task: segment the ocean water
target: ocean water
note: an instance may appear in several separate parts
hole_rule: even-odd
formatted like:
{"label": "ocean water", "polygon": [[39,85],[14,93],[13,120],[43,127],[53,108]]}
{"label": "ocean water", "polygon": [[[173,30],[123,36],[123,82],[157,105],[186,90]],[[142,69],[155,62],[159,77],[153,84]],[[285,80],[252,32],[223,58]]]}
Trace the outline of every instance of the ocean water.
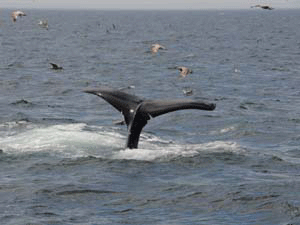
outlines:
{"label": "ocean water", "polygon": [[[14,24],[10,19],[10,10],[1,8],[0,15],[0,215],[1,224],[13,225],[70,224],[268,224],[300,224],[300,44],[300,10],[188,11],[98,11],[26,10],[27,16],[21,18]],[[215,111],[186,110],[170,113],[150,120],[143,130],[138,149],[125,149],[127,128],[113,123],[123,117],[112,107],[101,98],[82,92],[87,87],[104,85],[118,89],[123,88],[131,94],[150,99],[186,98],[203,99],[217,104]],[[181,79],[175,66],[186,66],[192,69],[193,73]],[[148,51],[152,43],[159,43],[168,48],[154,55]],[[48,19],[49,29],[41,28],[37,23],[43,19]],[[49,62],[63,66],[64,70],[56,71],[51,69]],[[192,97],[182,94],[185,89],[193,89]]]}

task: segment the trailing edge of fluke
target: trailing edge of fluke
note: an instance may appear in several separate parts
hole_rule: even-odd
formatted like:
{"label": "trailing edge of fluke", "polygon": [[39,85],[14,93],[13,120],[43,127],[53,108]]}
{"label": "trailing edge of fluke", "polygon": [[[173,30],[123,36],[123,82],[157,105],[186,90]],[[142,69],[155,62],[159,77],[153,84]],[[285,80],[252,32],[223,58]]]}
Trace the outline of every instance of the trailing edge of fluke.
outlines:
{"label": "trailing edge of fluke", "polygon": [[84,92],[96,95],[102,98],[123,114],[126,124],[128,128],[128,134],[126,148],[137,148],[140,135],[143,128],[147,123],[149,119],[174,111],[186,109],[193,109],[206,110],[211,111],[215,109],[216,105],[213,103],[211,103],[189,99],[176,99],[154,100],[146,100],[119,90],[114,89],[107,87],[101,87],[97,88],[93,88],[85,89]]}

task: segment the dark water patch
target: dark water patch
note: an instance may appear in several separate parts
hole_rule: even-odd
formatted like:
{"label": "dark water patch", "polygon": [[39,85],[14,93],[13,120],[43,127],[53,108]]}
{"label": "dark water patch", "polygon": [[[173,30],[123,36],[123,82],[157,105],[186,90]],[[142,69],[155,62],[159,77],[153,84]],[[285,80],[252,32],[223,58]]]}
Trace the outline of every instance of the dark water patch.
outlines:
{"label": "dark water patch", "polygon": [[0,85],[1,89],[0,91],[8,90],[12,90],[17,88],[19,86],[19,82],[16,80],[0,80]]}
{"label": "dark water patch", "polygon": [[28,208],[33,209],[41,209],[46,208],[49,206],[43,205],[35,205]]}
{"label": "dark water patch", "polygon": [[187,195],[177,197],[176,200],[179,201],[183,201],[181,200],[187,201],[192,200],[196,198],[201,198],[206,195],[206,193],[200,192],[192,192],[194,193],[185,194]]}
{"label": "dark water patch", "polygon": [[300,148],[295,148],[297,149],[293,149],[289,150],[286,152],[287,154],[288,155],[295,158],[300,158]]}
{"label": "dark water patch", "polygon": [[276,162],[274,163],[278,162],[282,162],[283,160],[283,159],[277,156],[272,156],[271,158],[272,162]]}
{"label": "dark water patch", "polygon": [[128,208],[126,209],[114,211],[114,213],[119,214],[127,214],[127,213],[135,211],[133,208]]}
{"label": "dark water patch", "polygon": [[54,192],[53,190],[46,189],[42,189],[37,191],[36,190],[35,194],[50,194]]}
{"label": "dark water patch", "polygon": [[181,157],[176,157],[169,162],[171,162],[178,165],[184,165],[195,168],[199,167],[199,168],[208,166],[215,163],[219,163],[221,162],[230,165],[234,165],[243,164],[249,160],[251,159],[247,156],[243,154],[231,152],[216,152],[208,153],[198,152],[200,153],[195,156],[191,157],[187,157],[179,156]]}
{"label": "dark water patch", "polygon": [[284,72],[288,72],[291,70],[289,68],[283,67],[274,67],[270,69],[274,71]]}
{"label": "dark water patch", "polygon": [[55,169],[55,163],[35,163],[33,164],[27,168],[27,171],[30,172],[39,172],[41,173],[46,171],[50,171]]}
{"label": "dark water patch", "polygon": [[279,197],[281,195],[279,195],[273,194],[275,195],[271,195],[257,196],[243,196],[236,198],[232,199],[232,201],[248,202],[253,201],[269,200],[275,198]]}
{"label": "dark water patch", "polygon": [[56,195],[66,195],[64,196],[71,195],[76,195],[81,194],[79,195],[88,194],[120,194],[120,192],[117,192],[105,190],[92,190],[87,189],[83,190],[72,190],[57,192]]}
{"label": "dark water patch", "polygon": [[267,106],[264,104],[259,102],[255,102],[248,101],[240,103],[240,108],[243,109],[249,110],[252,109],[257,110],[261,110],[265,108]]}
{"label": "dark water patch", "polygon": [[64,159],[60,161],[55,165],[58,167],[74,167],[82,165],[91,165],[96,164],[100,165],[104,162],[106,162],[106,160],[101,158],[99,158],[92,156],[89,156],[85,157],[79,157],[75,159]]}
{"label": "dark water patch", "polygon": [[38,212],[34,214],[37,216],[44,217],[57,217],[60,215],[50,212]]}
{"label": "dark water patch", "polygon": [[7,69],[20,68],[24,68],[25,66],[24,62],[15,62],[8,64],[6,68]]}
{"label": "dark water patch", "polygon": [[238,154],[231,152],[226,152],[224,153],[214,153],[215,158],[219,160],[224,162],[225,163],[230,165],[239,164],[245,164],[249,159],[250,158],[242,154]]}
{"label": "dark water patch", "polygon": [[31,164],[30,162],[44,158],[44,159],[49,157],[49,153],[45,152],[17,152],[15,153],[11,152],[11,149],[3,149],[3,153],[1,154],[0,155],[0,161],[5,164],[10,164],[14,165],[14,166],[19,164],[23,166],[28,164],[27,163]]}
{"label": "dark water patch", "polygon": [[[45,122],[49,123],[48,122],[52,124],[60,124],[69,123],[67,124],[71,123],[73,123],[77,122],[73,119],[67,118],[44,118],[40,119],[44,122]],[[48,106],[48,107],[53,108],[52,106]],[[55,106],[54,108],[56,108]]]}
{"label": "dark water patch", "polygon": [[31,107],[35,105],[31,102],[27,100],[23,99],[19,100],[18,100],[12,103],[11,104],[11,105],[22,106]]}
{"label": "dark water patch", "polygon": [[209,154],[202,154],[192,157],[183,157],[181,156],[175,157],[169,161],[172,163],[180,165],[188,165],[194,167],[202,167],[211,164],[215,161],[214,156],[213,156]]}
{"label": "dark water patch", "polygon": [[287,120],[297,124],[300,123],[300,118],[291,118]]}
{"label": "dark water patch", "polygon": [[[296,162],[296,163],[289,159],[288,157],[286,160],[284,156],[270,155],[265,155],[263,154],[254,161],[254,160],[248,162],[250,168],[256,172],[261,173],[266,175],[266,178],[274,176],[274,180],[276,176],[277,177],[278,173],[282,174],[284,176],[285,172],[283,171],[289,171],[290,175],[294,174],[295,176],[297,173],[297,171],[300,167],[299,163]],[[294,155],[290,155],[291,158]],[[280,176],[277,178],[280,179]],[[287,155],[289,155],[288,152]]]}

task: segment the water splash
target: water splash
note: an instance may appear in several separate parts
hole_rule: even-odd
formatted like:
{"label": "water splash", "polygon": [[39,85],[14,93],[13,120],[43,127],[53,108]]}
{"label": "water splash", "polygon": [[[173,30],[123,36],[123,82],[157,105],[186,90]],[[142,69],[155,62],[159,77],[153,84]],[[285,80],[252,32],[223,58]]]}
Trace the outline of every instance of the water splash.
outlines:
{"label": "water splash", "polygon": [[102,158],[152,161],[157,159],[168,160],[178,157],[192,157],[204,152],[209,152],[213,153],[220,152],[230,152],[238,153],[242,152],[242,148],[237,143],[233,142],[217,141],[200,144],[186,144],[174,143],[170,141],[164,140],[154,135],[144,133],[141,137],[140,149],[124,149],[123,147],[126,140],[126,136],[121,134],[121,130],[114,128],[110,128],[98,126],[89,126],[84,123],[78,123],[76,124],[65,124],[48,126],[28,125],[30,129],[11,135],[0,137],[0,147],[5,153],[14,154],[41,152],[45,152],[63,157],[73,158],[90,156]]}
{"label": "water splash", "polygon": [[88,124],[82,123],[77,124],[68,124],[56,125],[45,127],[41,127],[37,126],[29,130],[9,136],[1,137],[0,140],[0,148],[4,150],[4,152],[14,154],[29,152],[29,153],[36,152],[49,152],[63,155],[65,157],[83,157],[92,155],[96,157],[102,157],[106,155],[108,149],[119,147],[121,142],[124,142],[122,135],[111,130],[108,130],[104,127],[98,127],[97,131],[86,130]]}

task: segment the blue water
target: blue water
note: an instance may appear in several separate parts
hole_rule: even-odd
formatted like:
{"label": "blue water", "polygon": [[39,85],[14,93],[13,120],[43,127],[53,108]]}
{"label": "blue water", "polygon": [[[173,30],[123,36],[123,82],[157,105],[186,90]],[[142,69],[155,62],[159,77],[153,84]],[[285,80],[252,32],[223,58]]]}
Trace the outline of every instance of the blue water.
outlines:
{"label": "blue water", "polygon": [[[300,88],[300,46],[300,10],[190,11],[68,11],[26,10],[27,16],[21,18],[14,24],[10,19],[10,10],[1,9],[0,14],[0,157],[0,224],[151,224],[300,224]],[[115,125],[114,121],[122,119],[121,114],[99,97],[82,92],[87,87],[94,87],[105,85],[118,89],[123,88],[131,94],[150,99],[177,98],[204,99],[217,104],[215,111],[184,110],[171,113],[152,119],[143,130],[138,149],[125,149],[127,127]],[[174,66],[187,66],[194,72],[182,80]],[[152,43],[159,43],[168,48],[156,54],[148,52]],[[50,61],[65,67],[60,71],[51,70]],[[48,30],[39,26],[37,22],[47,18],[49,26]],[[186,96],[182,92],[187,89],[193,89],[193,96]]]}

